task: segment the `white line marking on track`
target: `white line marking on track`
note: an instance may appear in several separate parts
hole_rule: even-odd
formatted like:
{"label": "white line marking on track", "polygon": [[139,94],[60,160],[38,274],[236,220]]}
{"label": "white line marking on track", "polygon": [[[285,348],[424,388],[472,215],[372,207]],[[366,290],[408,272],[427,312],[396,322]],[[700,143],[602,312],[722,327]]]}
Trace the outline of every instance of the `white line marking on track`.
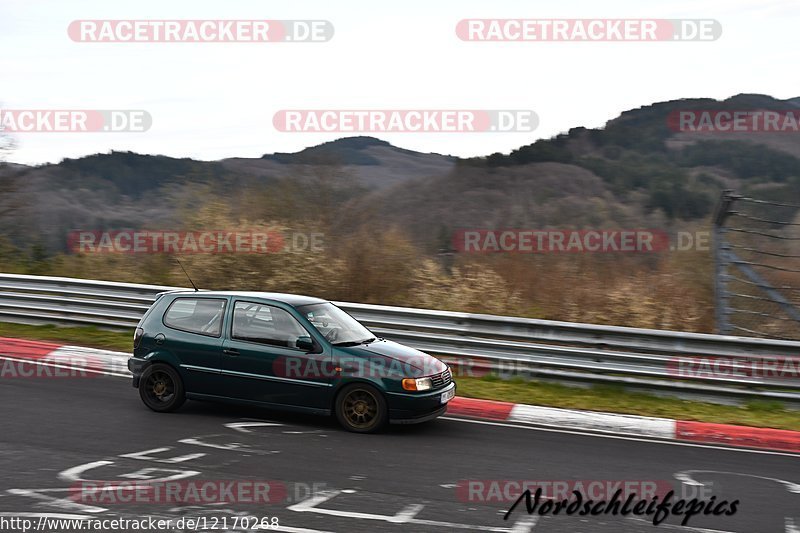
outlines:
{"label": "white line marking on track", "polygon": [[95,518],[91,516],[78,514],[54,513],[17,512],[0,512],[0,516],[24,517],[29,518],[50,518],[55,519],[78,520],[87,520]]}
{"label": "white line marking on track", "polygon": [[284,425],[279,423],[257,422],[238,422],[234,423],[223,424],[224,426],[237,431],[244,433],[252,433],[252,431],[244,428],[253,427],[273,427],[280,426]]}
{"label": "white line marking on track", "polygon": [[75,501],[69,497],[63,498],[58,498],[44,494],[34,489],[8,489],[6,492],[10,494],[32,498],[46,503],[55,507],[67,510],[74,510],[91,513],[100,513],[108,510],[105,508],[92,506],[83,504]]}
{"label": "white line marking on track", "polygon": [[198,446],[230,451],[237,451],[241,450],[247,446],[239,443],[219,444],[208,443],[203,441],[198,438],[186,438],[178,441],[179,443]]}
{"label": "white line marking on track", "polygon": [[[124,474],[119,476],[134,479],[145,479],[153,483],[171,481],[199,475],[202,472],[189,470],[178,470],[155,468],[147,468],[134,473]],[[70,482],[89,481],[79,477],[85,472],[100,467],[115,464],[114,461],[108,461],[102,460],[72,467],[63,471],[58,474],[58,478],[64,481]],[[170,476],[154,479],[147,475],[153,472],[170,472],[175,473]],[[96,482],[98,480],[91,480]]]}
{"label": "white line marking on track", "polygon": [[[156,468],[144,468],[139,470],[119,475],[119,477],[130,479],[143,480],[152,483],[156,483],[192,477],[200,474],[202,472],[189,470],[180,470]],[[173,475],[165,478],[154,478],[154,474],[158,472],[173,473]]]}
{"label": "white line marking on track", "polygon": [[65,481],[75,482],[76,481],[83,481],[80,475],[85,472],[96,468],[113,464],[113,461],[99,460],[101,461],[95,461],[72,467],[63,471],[58,474],[58,478]]}
{"label": "white line marking on track", "polygon": [[286,526],[267,526],[263,527],[257,526],[253,530],[258,530],[265,529],[265,530],[282,532],[291,533],[334,533],[332,532],[312,529],[292,527]]}
{"label": "white line marking on track", "polygon": [[785,533],[800,533],[800,528],[798,528],[795,524],[794,519],[790,517],[786,517],[785,520]]}
{"label": "white line marking on track", "polygon": [[[711,529],[677,525],[671,524],[661,523],[656,527],[666,529],[677,530],[685,532],[706,533],[737,533],[732,531]],[[628,517],[627,520],[645,523],[653,527],[652,521],[633,517]]]}
{"label": "white line marking on track", "polygon": [[776,482],[784,485],[790,493],[795,493],[800,494],[800,484],[794,482],[752,474],[726,471],[702,470],[686,470],[678,472],[674,476],[676,479],[686,484],[694,486],[703,486],[704,484],[695,480],[692,476],[694,474],[716,474],[740,476],[753,478]]}
{"label": "white line marking on track", "polygon": [[345,491],[341,490],[334,490],[320,493],[308,499],[288,507],[288,510],[299,512],[309,512],[338,517],[371,520],[377,520],[397,524],[412,524],[417,526],[421,525],[444,528],[487,531],[499,533],[528,533],[538,521],[528,516],[524,517],[516,522],[512,528],[498,527],[490,527],[477,525],[421,519],[415,518],[416,514],[423,509],[424,505],[410,505],[394,515],[380,515],[368,513],[319,508],[319,505],[334,498]]}
{"label": "white line marking on track", "polygon": [[271,451],[255,449],[246,444],[234,442],[226,444],[217,444],[206,442],[198,438],[189,438],[178,440],[179,443],[204,447],[228,451],[244,452],[245,453],[261,455],[274,454],[281,453],[278,451]]}
{"label": "white line marking on track", "polygon": [[[154,487],[142,484],[132,484],[129,482],[120,481],[118,485],[111,482],[102,482],[92,481],[88,483],[102,483],[102,486],[97,486],[82,488],[79,490],[84,490],[92,492],[98,492],[124,490],[135,490],[140,491],[152,490]],[[38,493],[55,492],[76,492],[80,489],[74,488],[65,488],[31,489],[30,490]],[[10,489],[13,490],[27,490],[29,489]]]}
{"label": "white line marking on track", "polygon": [[528,533],[533,530],[537,523],[539,519],[539,515],[530,515],[532,516],[522,518],[518,520],[512,528],[510,533]]}
{"label": "white line marking on track", "polygon": [[208,454],[200,453],[189,454],[181,456],[163,459],[151,456],[154,454],[162,453],[171,450],[171,447],[163,447],[142,451],[119,455],[119,457],[125,458],[142,460],[168,464],[175,464],[189,461],[201,458]]}
{"label": "white line marking on track", "polygon": [[410,504],[403,509],[394,516],[394,520],[392,522],[402,523],[406,523],[410,521],[425,508],[423,504]]}
{"label": "white line marking on track", "polygon": [[[525,533],[530,530],[532,526],[529,517],[524,517],[516,522],[511,528],[501,527],[490,527],[478,525],[466,524],[431,520],[413,519],[407,522],[416,525],[428,525],[434,527],[487,531],[498,533]],[[529,526],[525,529],[522,529],[526,526]],[[534,520],[533,525],[536,525]]]}
{"label": "white line marking on track", "polygon": [[551,428],[540,427],[470,419],[447,417],[439,417],[443,420],[471,423],[474,424],[496,426],[520,429],[567,434],[640,442],[678,446],[712,449],[717,450],[768,455],[786,456],[796,458],[800,457],[800,454],[796,453],[733,447],[719,446],[697,443],[663,440],[656,438],[650,438],[608,434]]}
{"label": "white line marking on track", "polygon": [[322,492],[317,495],[296,504],[288,507],[289,510],[300,512],[310,512],[327,515],[360,519],[388,521],[398,523],[402,523],[396,521],[394,516],[366,513],[317,508],[317,506],[327,501],[332,499],[341,493],[341,491],[331,491],[329,492]]}

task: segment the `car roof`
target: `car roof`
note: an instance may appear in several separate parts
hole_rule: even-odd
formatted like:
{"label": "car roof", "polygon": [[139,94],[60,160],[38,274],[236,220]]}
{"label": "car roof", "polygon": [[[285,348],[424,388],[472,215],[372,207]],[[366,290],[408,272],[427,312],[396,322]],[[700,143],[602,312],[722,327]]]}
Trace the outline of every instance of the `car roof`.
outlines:
{"label": "car roof", "polygon": [[170,291],[165,294],[174,295],[187,296],[191,295],[196,296],[210,297],[217,296],[230,296],[240,298],[253,298],[270,300],[287,304],[294,307],[312,304],[325,303],[329,301],[322,299],[308,296],[283,293],[264,292],[254,291],[210,291],[202,290],[198,291],[188,290],[180,290],[178,291]]}

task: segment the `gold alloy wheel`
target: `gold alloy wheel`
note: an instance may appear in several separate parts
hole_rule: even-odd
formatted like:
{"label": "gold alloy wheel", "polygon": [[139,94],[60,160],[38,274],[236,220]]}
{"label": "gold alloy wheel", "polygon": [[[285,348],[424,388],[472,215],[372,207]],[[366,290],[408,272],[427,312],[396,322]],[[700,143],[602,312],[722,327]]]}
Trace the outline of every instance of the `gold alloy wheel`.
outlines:
{"label": "gold alloy wheel", "polygon": [[144,388],[149,399],[157,403],[165,403],[170,401],[174,395],[175,391],[175,385],[170,375],[162,371],[156,371],[149,376]]}
{"label": "gold alloy wheel", "polygon": [[355,389],[347,394],[343,403],[343,414],[349,424],[353,427],[359,429],[368,429],[376,424],[378,416],[379,403],[372,393],[363,389]]}

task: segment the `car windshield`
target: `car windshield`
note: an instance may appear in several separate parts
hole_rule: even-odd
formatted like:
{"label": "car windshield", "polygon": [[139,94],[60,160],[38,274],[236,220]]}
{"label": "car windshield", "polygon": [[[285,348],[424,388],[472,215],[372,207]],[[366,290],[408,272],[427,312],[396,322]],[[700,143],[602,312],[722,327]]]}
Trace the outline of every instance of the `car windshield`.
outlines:
{"label": "car windshield", "polygon": [[329,302],[305,305],[297,308],[325,338],[335,345],[353,345],[372,342],[376,337],[365,327],[344,311]]}

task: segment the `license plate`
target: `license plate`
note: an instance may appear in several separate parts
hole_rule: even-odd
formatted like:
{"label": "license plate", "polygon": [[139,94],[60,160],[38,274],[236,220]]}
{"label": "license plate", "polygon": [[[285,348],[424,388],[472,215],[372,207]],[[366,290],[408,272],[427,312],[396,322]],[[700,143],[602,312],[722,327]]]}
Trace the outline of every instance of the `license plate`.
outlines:
{"label": "license plate", "polygon": [[451,389],[451,390],[445,392],[441,394],[441,396],[440,400],[441,404],[444,404],[448,402],[454,398],[455,394],[455,389]]}

